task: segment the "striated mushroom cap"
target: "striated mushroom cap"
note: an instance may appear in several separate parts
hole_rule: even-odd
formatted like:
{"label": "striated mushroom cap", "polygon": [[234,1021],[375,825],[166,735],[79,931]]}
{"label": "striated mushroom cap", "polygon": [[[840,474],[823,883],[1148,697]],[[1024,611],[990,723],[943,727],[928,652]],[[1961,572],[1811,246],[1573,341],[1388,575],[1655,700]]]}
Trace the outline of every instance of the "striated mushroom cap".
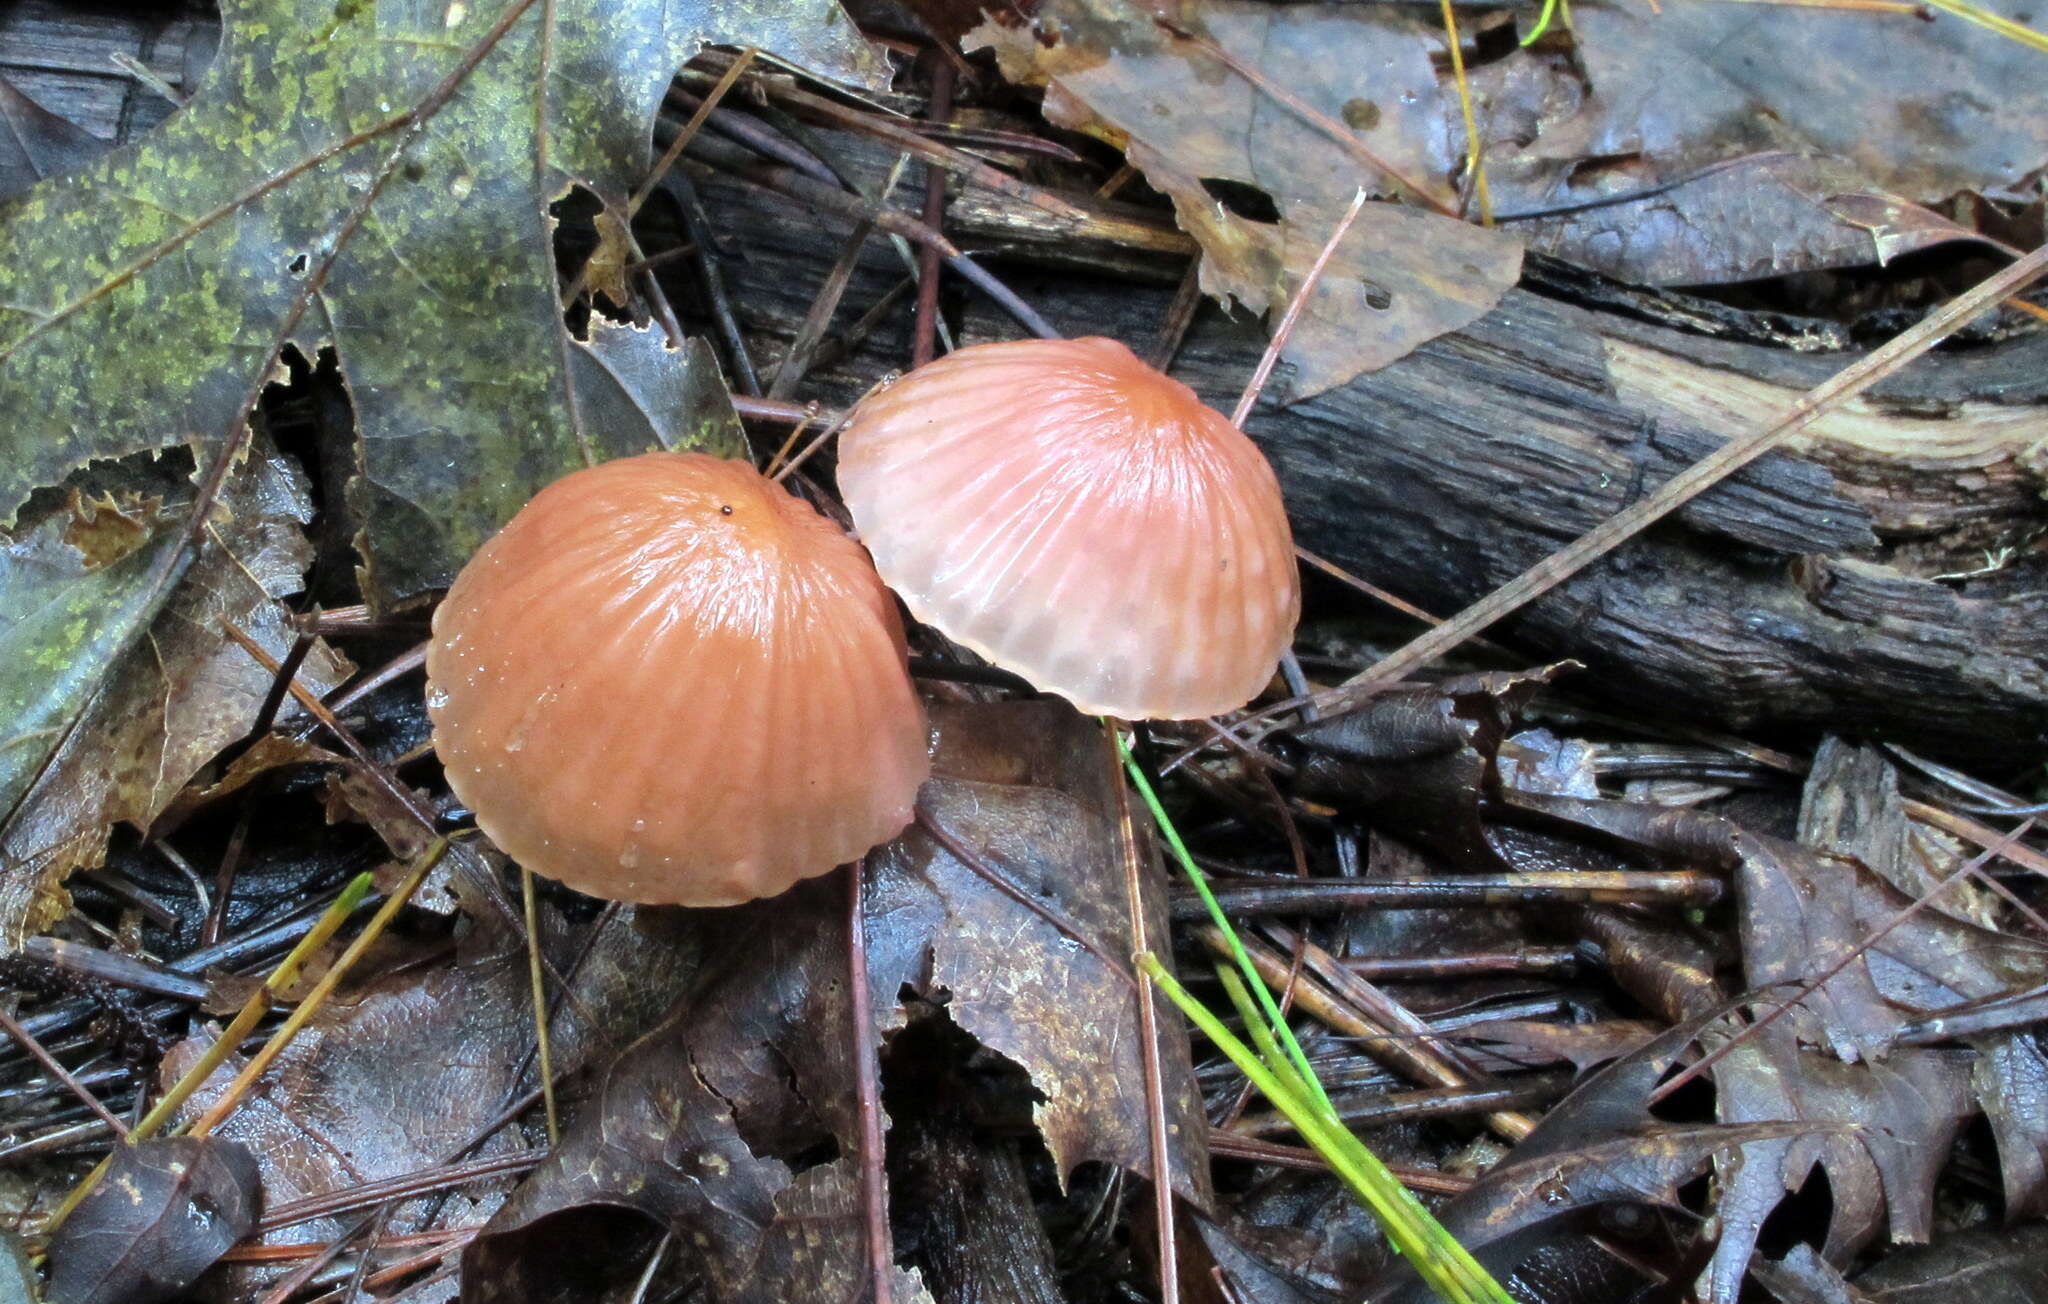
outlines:
{"label": "striated mushroom cap", "polygon": [[968,347],[932,363],[864,401],[840,437],[839,487],[878,569],[919,620],[1087,712],[1130,718],[1193,718],[1240,708],[1265,686],[1292,638],[1301,600],[1290,531],[1275,475],[1253,443],[1184,385],[1145,365],[1117,340],[1025,340]]}
{"label": "striated mushroom cap", "polygon": [[858,856],[908,824],[916,791],[927,774],[927,727],[906,670],[906,646],[897,610],[861,548],[815,511],[744,464],[697,454],[651,453],[576,472],[545,488],[474,556],[435,613],[427,664],[433,734],[451,786],[495,843],[526,867],[593,895],[639,902],[713,906],[768,896]]}

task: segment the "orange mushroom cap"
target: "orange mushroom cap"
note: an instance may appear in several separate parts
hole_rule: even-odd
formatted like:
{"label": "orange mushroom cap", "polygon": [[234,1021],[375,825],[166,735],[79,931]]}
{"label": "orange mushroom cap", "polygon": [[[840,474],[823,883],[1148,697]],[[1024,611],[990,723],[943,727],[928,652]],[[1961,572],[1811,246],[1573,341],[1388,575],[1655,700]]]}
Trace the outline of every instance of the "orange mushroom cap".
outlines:
{"label": "orange mushroom cap", "polygon": [[1256,446],[1187,387],[1141,362],[1117,340],[1090,338],[986,344],[960,349],[864,400],[840,437],[839,484],[878,569],[920,621],[1089,712],[1129,718],[1192,718],[1240,708],[1267,684],[1298,622],[1300,597],[1291,534],[1276,478]]}
{"label": "orange mushroom cap", "polygon": [[906,670],[906,645],[896,608],[861,548],[815,511],[744,464],[697,454],[651,453],[576,472],[545,488],[474,556],[436,612],[427,662],[435,740],[451,786],[500,848],[529,868],[594,895],[647,903],[722,905],[770,895],[860,855],[909,823],[915,792],[927,774],[928,730]]}

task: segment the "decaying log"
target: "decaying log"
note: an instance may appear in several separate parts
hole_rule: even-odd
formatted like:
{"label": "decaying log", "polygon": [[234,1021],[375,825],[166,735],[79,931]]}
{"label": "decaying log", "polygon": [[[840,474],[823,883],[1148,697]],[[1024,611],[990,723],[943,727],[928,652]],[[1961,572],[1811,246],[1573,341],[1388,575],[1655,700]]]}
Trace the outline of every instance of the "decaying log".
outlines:
{"label": "decaying log", "polygon": [[[1767,457],[1493,632],[1535,656],[1576,658],[1588,666],[1574,687],[1622,706],[1766,735],[1827,730],[1894,739],[1947,755],[2005,759],[2039,748],[2048,732],[2048,560],[2041,547],[2048,454],[2048,332],[1926,358],[1776,455]],[[1249,424],[1279,469],[1302,544],[1426,608],[1446,616],[1644,494],[1726,438],[1768,418],[1848,360],[1714,337],[1522,289],[1470,328],[1434,341],[1380,372],[1288,407],[1266,402]],[[966,247],[983,231],[1012,258],[1003,271],[1063,332],[1118,335],[1143,351],[1159,330],[1177,272],[1133,277],[1104,234],[977,191],[958,207],[947,230]],[[708,194],[734,240],[733,293],[762,355],[780,351],[837,254],[846,229],[732,180],[707,176]],[[1227,410],[1264,345],[1257,325],[1210,308],[1198,316],[1174,372]],[[810,383],[808,391],[846,402],[908,355],[894,328]],[[836,322],[841,329],[901,276],[900,265],[878,246],[863,261]],[[978,301],[965,301],[963,339],[1009,337],[1017,330]],[[1056,243],[1059,271],[1015,261]],[[1091,239],[1106,242],[1089,274]]]}

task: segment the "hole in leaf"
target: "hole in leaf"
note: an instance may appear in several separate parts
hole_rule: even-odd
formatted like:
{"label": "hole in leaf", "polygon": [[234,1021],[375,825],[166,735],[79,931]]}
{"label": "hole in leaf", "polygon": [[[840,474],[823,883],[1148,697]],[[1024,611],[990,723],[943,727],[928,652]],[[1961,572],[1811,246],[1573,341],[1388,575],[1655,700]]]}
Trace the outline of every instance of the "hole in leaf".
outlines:
{"label": "hole in leaf", "polygon": [[1199,181],[1205,191],[1228,212],[1246,220],[1268,224],[1277,223],[1280,218],[1279,210],[1270,195],[1260,188],[1230,179],[1205,177]]}

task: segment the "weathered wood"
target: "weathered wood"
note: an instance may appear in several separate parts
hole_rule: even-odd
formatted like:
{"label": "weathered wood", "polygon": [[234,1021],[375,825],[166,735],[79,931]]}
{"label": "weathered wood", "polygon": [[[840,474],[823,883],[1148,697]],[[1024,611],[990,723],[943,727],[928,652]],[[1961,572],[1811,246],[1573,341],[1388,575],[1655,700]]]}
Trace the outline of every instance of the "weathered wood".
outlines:
{"label": "weathered wood", "polygon": [[[2004,760],[2048,738],[2048,575],[2034,540],[2048,520],[2039,505],[2048,435],[2048,334],[1923,359],[1843,417],[1822,423],[1797,451],[1767,457],[1494,632],[1539,656],[1573,656],[1589,666],[1574,686],[1627,707],[1768,734],[1830,730],[1897,739],[1945,754]],[[1485,318],[1341,389],[1284,407],[1268,401],[1249,423],[1280,471],[1302,543],[1440,615],[1474,601],[1846,362],[1677,330],[1519,290]],[[838,225],[733,181],[707,176],[707,198],[739,247],[731,269],[739,313],[765,356],[783,347],[845,235]],[[1171,292],[1165,287],[1011,265],[1004,274],[1065,332],[1115,334],[1143,350],[1158,328]],[[1263,347],[1257,325],[1208,309],[1197,319],[1174,372],[1226,408]],[[844,402],[907,357],[901,316],[807,391]],[[876,248],[858,269],[837,323],[841,329],[900,277],[899,265]],[[1016,332],[981,303],[964,303],[963,339],[1006,337]],[[1090,231],[1062,231],[1064,263],[1086,262]],[[1008,249],[1035,219],[1012,209],[999,225]],[[980,194],[961,214],[970,220],[1002,202]],[[1935,578],[1985,568],[1987,549],[1998,567],[1965,579]],[[857,174],[863,146],[843,142]]]}
{"label": "weathered wood", "polygon": [[116,53],[135,59],[175,91],[189,95],[217,47],[218,21],[209,6],[134,3],[64,4],[49,0],[15,0],[0,7],[0,74],[36,103],[101,139],[121,144],[159,123],[175,109],[174,104],[112,61]]}
{"label": "weathered wood", "polygon": [[1052,1248],[1034,1207],[1015,1140],[979,1137],[958,1117],[921,1115],[898,1125],[899,1134],[891,1138],[894,1207],[915,1229],[910,1248],[923,1271],[926,1284],[939,1304],[1063,1304]]}

